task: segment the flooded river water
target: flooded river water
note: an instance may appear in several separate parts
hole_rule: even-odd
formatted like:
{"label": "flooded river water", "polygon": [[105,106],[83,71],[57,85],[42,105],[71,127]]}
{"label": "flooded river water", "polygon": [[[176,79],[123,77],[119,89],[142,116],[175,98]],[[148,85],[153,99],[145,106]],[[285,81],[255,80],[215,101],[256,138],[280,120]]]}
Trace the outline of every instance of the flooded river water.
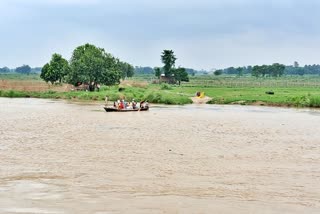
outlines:
{"label": "flooded river water", "polygon": [[84,104],[38,99],[12,99],[0,98],[0,213],[38,213],[42,214],[89,213],[101,214],[108,213],[320,213],[320,110],[292,109],[246,106],[224,106],[202,105],[172,106],[151,106],[150,112],[105,113],[102,107],[102,103]]}

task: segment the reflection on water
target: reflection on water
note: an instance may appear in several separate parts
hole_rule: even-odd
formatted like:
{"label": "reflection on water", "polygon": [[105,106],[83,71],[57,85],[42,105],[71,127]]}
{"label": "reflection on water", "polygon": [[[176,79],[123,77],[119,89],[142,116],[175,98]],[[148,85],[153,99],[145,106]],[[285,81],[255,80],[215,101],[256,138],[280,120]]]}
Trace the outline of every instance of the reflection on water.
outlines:
{"label": "reflection on water", "polygon": [[153,105],[149,112],[105,113],[102,108],[103,103],[75,103],[63,101],[32,99],[12,99],[0,98],[0,213],[320,213],[320,152],[319,111],[311,109],[294,109],[269,107],[198,105],[175,106]]}

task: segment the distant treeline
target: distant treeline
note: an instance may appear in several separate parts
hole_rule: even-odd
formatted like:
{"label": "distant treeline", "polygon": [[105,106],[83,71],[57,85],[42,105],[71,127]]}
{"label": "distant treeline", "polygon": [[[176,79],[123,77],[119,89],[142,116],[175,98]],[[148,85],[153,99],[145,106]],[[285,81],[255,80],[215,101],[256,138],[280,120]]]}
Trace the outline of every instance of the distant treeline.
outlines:
{"label": "distant treeline", "polygon": [[[197,70],[189,68],[186,68],[187,73],[192,76],[199,75],[208,75],[212,74],[219,75],[235,75],[239,76],[246,75],[250,75],[258,77],[267,77],[272,76],[274,77],[286,75],[320,75],[320,64],[308,65],[303,66],[305,67],[300,67],[296,61],[293,65],[285,66],[285,65],[277,63],[270,65],[260,65],[262,66],[257,65],[253,66],[249,65],[250,66],[236,67],[229,67],[224,69],[220,69],[213,72],[211,72],[204,70]],[[135,74],[140,75],[154,75],[155,71],[153,67],[148,67],[135,66]]]}
{"label": "distant treeline", "polygon": [[41,69],[43,68],[39,67],[32,68],[28,65],[22,65],[22,66],[12,69],[11,69],[7,67],[0,68],[0,73],[19,73],[24,74],[37,73],[41,73]]}
{"label": "distant treeline", "polygon": [[289,75],[320,75],[320,66],[319,64],[309,65],[305,65],[304,67],[300,67],[298,63],[299,62],[294,62],[294,65],[291,65],[287,66],[277,63],[275,63],[271,65],[252,66],[236,67],[231,67],[223,69],[217,70],[213,73],[216,75],[226,74],[229,75],[236,75],[240,76],[245,75],[250,75],[258,77],[276,76]]}
{"label": "distant treeline", "polygon": [[[296,62],[292,65],[287,66],[280,64],[276,63],[272,65],[250,66],[252,65],[240,67],[229,67],[224,69],[220,69],[213,72],[215,75],[219,75],[223,74],[228,75],[236,75],[240,76],[245,75],[250,75],[260,77],[258,76],[264,77],[271,76],[294,75],[301,75],[299,76],[308,75],[320,75],[320,65],[318,64],[310,65],[306,65],[302,67]],[[14,69],[6,67],[0,68],[0,73],[15,73],[13,72],[24,74],[37,73],[41,73],[41,67],[36,67],[32,68],[28,65],[23,65]],[[155,73],[154,68],[146,66],[147,67],[139,66],[134,67],[134,74],[139,75],[154,75]],[[205,70],[197,70],[190,68],[186,68],[187,73],[192,76],[199,75],[206,75],[213,73]]]}
{"label": "distant treeline", "polygon": [[[137,66],[135,68],[135,74],[140,75],[154,75],[155,73],[155,72],[154,68],[146,66],[147,67]],[[197,70],[189,68],[185,68],[185,69],[188,74],[192,76],[197,75],[202,75],[207,74],[210,72],[203,70]]]}

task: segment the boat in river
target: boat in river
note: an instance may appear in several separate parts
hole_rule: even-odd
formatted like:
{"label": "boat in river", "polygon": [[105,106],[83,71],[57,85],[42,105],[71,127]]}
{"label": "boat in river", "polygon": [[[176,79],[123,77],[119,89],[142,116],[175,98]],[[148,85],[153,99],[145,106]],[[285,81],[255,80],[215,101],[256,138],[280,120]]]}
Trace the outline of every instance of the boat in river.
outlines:
{"label": "boat in river", "polygon": [[105,111],[108,112],[129,112],[136,111],[134,112],[141,111],[147,111],[149,110],[149,106],[147,106],[145,107],[133,109],[120,109],[113,107],[104,107]]}

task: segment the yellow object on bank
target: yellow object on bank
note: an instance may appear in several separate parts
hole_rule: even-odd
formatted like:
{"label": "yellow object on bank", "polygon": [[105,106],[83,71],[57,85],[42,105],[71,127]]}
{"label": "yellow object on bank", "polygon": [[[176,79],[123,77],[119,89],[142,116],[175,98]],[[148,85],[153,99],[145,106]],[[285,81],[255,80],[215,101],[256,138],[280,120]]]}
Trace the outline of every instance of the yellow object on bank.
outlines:
{"label": "yellow object on bank", "polygon": [[204,98],[205,97],[205,93],[203,91],[202,93],[201,91],[200,96],[197,97],[199,98]]}

